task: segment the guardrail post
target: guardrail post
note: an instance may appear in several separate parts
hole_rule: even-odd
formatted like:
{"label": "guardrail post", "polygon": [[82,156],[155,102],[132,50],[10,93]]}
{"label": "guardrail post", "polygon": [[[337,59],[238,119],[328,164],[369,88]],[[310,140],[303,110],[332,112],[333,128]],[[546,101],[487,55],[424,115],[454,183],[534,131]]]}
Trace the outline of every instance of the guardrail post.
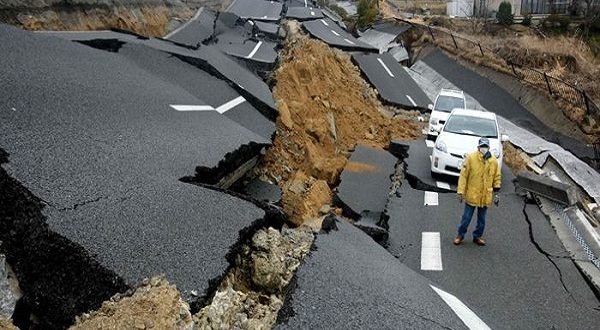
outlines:
{"label": "guardrail post", "polygon": [[433,41],[435,41],[435,39],[434,35],[430,26],[428,25],[427,27],[429,31]]}
{"label": "guardrail post", "polygon": [[520,79],[519,75],[517,73],[513,62],[509,61],[508,64],[510,65],[515,76],[516,77],[519,79]]}
{"label": "guardrail post", "polygon": [[582,94],[585,102],[586,108],[586,114],[589,115],[590,115],[590,107],[588,97],[585,91],[581,91]]}
{"label": "guardrail post", "polygon": [[484,57],[484,53],[481,46],[479,42],[477,44],[481,53],[482,57]]}
{"label": "guardrail post", "polygon": [[458,47],[454,36],[451,32],[450,34],[454,43],[456,49],[458,49]]}
{"label": "guardrail post", "polygon": [[552,95],[553,95],[552,89],[551,89],[547,75],[545,72],[543,72],[544,78],[547,85],[548,90],[551,96]]}

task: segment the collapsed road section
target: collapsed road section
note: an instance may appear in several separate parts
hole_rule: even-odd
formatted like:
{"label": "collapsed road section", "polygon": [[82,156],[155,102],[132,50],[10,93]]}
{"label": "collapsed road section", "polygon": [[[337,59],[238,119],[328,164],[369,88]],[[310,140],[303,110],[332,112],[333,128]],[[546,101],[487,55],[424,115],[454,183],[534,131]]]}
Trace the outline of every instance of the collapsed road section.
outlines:
{"label": "collapsed road section", "polygon": [[[70,325],[75,316],[99,306],[101,302],[148,277],[163,273],[182,290],[186,299],[199,301],[230,266],[225,257],[239,240],[239,232],[264,218],[265,212],[255,205],[227,194],[180,182],[180,178],[193,173],[195,167],[216,168],[225,155],[245,145],[270,143],[266,139],[215,111],[176,111],[171,104],[206,106],[208,102],[177,84],[158,78],[158,73],[140,59],[136,66],[126,56],[97,50],[80,44],[2,26],[0,30],[0,42],[4,45],[2,55],[11,65],[0,67],[3,109],[0,115],[0,145],[7,155],[2,164],[2,203],[1,229],[2,251],[18,276],[23,292],[23,302],[44,327],[61,328]],[[138,57],[134,49],[127,56]],[[200,70],[188,65],[188,70]]]}

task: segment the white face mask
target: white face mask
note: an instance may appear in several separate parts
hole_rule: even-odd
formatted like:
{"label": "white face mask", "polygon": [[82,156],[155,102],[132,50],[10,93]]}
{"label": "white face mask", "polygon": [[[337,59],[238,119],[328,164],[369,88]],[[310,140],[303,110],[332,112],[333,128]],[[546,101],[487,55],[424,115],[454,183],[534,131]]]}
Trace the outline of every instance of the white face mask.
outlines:
{"label": "white face mask", "polygon": [[489,147],[481,147],[479,148],[481,153],[485,155],[489,150]]}

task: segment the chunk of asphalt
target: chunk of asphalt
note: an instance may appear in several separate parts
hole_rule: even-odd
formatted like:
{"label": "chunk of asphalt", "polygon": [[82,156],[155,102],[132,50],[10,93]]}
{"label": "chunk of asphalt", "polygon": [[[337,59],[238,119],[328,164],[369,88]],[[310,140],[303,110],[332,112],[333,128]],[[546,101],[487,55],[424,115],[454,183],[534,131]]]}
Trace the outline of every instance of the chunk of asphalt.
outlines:
{"label": "chunk of asphalt", "polygon": [[276,37],[278,36],[279,26],[278,24],[265,22],[255,21],[253,21],[253,24],[258,32],[263,33],[271,37]]}
{"label": "chunk of asphalt", "polygon": [[524,172],[519,173],[517,177],[520,187],[532,193],[543,196],[547,198],[567,206],[571,206],[578,202],[576,189],[571,185],[556,181],[549,177],[538,175],[523,171]]}
{"label": "chunk of asphalt", "polygon": [[343,220],[336,222],[337,230],[331,230],[328,234],[322,233],[317,236],[313,250],[296,274],[295,283],[290,284],[284,307],[279,312],[277,329],[410,329],[465,329],[464,325],[430,287],[430,283],[425,278],[406,267],[364,233]]}
{"label": "chunk of asphalt", "polygon": [[236,0],[227,10],[227,11],[235,14],[244,19],[251,19],[265,21],[278,21],[281,17],[281,13],[283,9],[283,3],[280,2],[270,1],[242,0]]}
{"label": "chunk of asphalt", "polygon": [[332,46],[348,50],[365,51],[369,51],[374,52],[378,50],[375,47],[360,41],[340,27],[332,20],[328,18],[320,19],[302,22],[302,25],[312,36],[321,40],[331,46]]}
{"label": "chunk of asphalt", "polygon": [[401,106],[405,108],[413,108],[420,109],[424,111],[432,102],[411,77],[395,59],[387,52],[382,54],[355,54],[351,57],[366,77],[369,82],[378,90],[379,94],[383,101],[392,104]]}
{"label": "chunk of asphalt", "polygon": [[254,178],[243,187],[242,192],[243,193],[257,200],[263,201],[271,203],[278,203],[281,199],[282,192],[278,185],[266,182],[258,178]]}
{"label": "chunk of asphalt", "polygon": [[300,21],[309,20],[319,19],[324,18],[324,16],[320,9],[309,7],[289,7],[286,13],[286,18],[291,19],[295,19]]}
{"label": "chunk of asphalt", "polygon": [[407,152],[407,157],[403,159],[406,166],[406,176],[411,186],[415,189],[443,193],[450,193],[456,191],[457,178],[445,176],[442,179],[449,182],[450,189],[442,188],[438,187],[436,179],[432,177],[431,168],[431,160],[432,148],[429,148],[422,139],[417,140],[395,140],[390,143],[390,149],[397,150],[400,155],[403,155],[406,148]]}
{"label": "chunk of asphalt", "polygon": [[371,233],[377,234],[378,237],[386,232],[386,224],[385,207],[390,190],[391,184],[390,176],[394,173],[397,159],[386,151],[362,145],[357,145],[349,160],[340,176],[341,181],[337,188],[335,203],[342,208],[344,215],[358,221],[357,224]]}
{"label": "chunk of asphalt", "polygon": [[24,293],[23,300],[46,328],[60,328],[68,326],[76,315],[95,309],[114,294],[126,290],[144,278],[164,273],[169,280],[178,286],[190,302],[201,301],[230,266],[226,258],[240,238],[239,233],[264,219],[265,211],[256,205],[224,193],[180,182],[179,178],[190,174],[196,166],[221,169],[223,157],[253,143],[269,143],[265,139],[216,112],[178,112],[169,105],[178,104],[205,105],[205,101],[191,94],[180,86],[131,63],[127,58],[67,41],[0,25],[0,56],[12,65],[0,66],[0,105],[5,111],[0,111],[0,145],[3,162],[1,170],[3,192],[0,196],[0,238],[3,252],[14,269]]}
{"label": "chunk of asphalt", "polygon": [[[93,47],[108,50],[113,50],[115,41],[138,43],[176,56],[210,73],[231,83],[237,90],[241,94],[258,109],[266,113],[271,117],[276,118],[277,110],[270,90],[266,83],[249,70],[224,54],[214,46],[204,45],[196,50],[179,46],[168,40],[141,38],[125,33],[120,33],[112,31],[102,31],[101,33],[95,32],[81,32],[75,33],[55,32],[39,33],[39,35],[48,35],[87,44]],[[91,45],[86,41],[94,41]]]}
{"label": "chunk of asphalt", "polygon": [[197,12],[189,21],[185,23],[179,28],[165,36],[165,38],[176,43],[194,47],[198,46],[212,36],[214,32],[214,26],[217,16],[216,12],[206,7],[202,7]]}
{"label": "chunk of asphalt", "polygon": [[[132,64],[137,66],[165,81],[171,82],[207,103],[216,109],[221,109],[223,115],[264,138],[270,140],[275,131],[275,124],[257,109],[225,81],[216,77],[201,69],[195,67],[169,54],[138,44],[125,44],[118,53],[133,62]],[[232,106],[227,105],[240,99],[239,104]]]}

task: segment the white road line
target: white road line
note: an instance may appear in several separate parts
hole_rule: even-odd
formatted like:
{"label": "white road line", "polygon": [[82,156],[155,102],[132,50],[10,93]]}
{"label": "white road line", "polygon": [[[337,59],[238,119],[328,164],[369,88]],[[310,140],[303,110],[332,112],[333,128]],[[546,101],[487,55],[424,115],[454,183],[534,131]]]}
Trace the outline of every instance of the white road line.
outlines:
{"label": "white road line", "polygon": [[378,61],[382,67],[383,67],[390,77],[394,77],[394,76],[387,66],[386,65],[381,58],[377,58]]}
{"label": "white road line", "polygon": [[421,260],[421,270],[439,271],[443,271],[441,251],[440,234],[439,232],[422,232]]}
{"label": "white road line", "polygon": [[[435,146],[435,142],[431,140],[427,139],[425,141],[427,147],[432,148]],[[424,133],[427,134],[427,132]]]}
{"label": "white road line", "polygon": [[339,37],[340,35],[340,34],[333,30],[330,31],[335,35]]}
{"label": "white road line", "polygon": [[255,47],[254,48],[246,58],[249,59],[253,57],[256,53],[262,44],[264,42],[260,41],[255,45]]}
{"label": "white road line", "polygon": [[222,114],[229,110],[246,101],[244,97],[242,96],[240,96],[222,105],[215,109],[218,112]]}
{"label": "white road line", "polygon": [[413,106],[417,106],[417,105],[412,98],[408,95],[406,95],[407,99],[411,102]]}
{"label": "white road line", "polygon": [[306,8],[307,6],[307,2],[308,1],[304,0],[304,4]]}
{"label": "white road line", "polygon": [[329,25],[325,20],[321,19],[320,21],[326,26],[330,26]]}
{"label": "white road line", "polygon": [[438,204],[438,194],[437,192],[425,191],[424,198],[424,205],[427,206],[437,206]]}
{"label": "white road line", "polygon": [[344,38],[344,42],[345,41],[350,44],[355,45],[355,43],[348,39]]}
{"label": "white road line", "polygon": [[313,11],[310,12],[311,16],[315,16],[315,12]]}
{"label": "white road line", "polygon": [[213,111],[216,109],[209,105],[171,105],[169,106],[178,111]]}
{"label": "white road line", "polygon": [[438,188],[447,189],[449,190],[450,189],[450,185],[448,183],[444,182],[436,181],[436,185]]}
{"label": "white road line", "polygon": [[184,28],[192,22],[198,19],[199,16],[203,10],[203,7],[199,9],[192,18],[182,25],[165,36],[163,37],[166,39],[168,39],[175,34]]}
{"label": "white road line", "polygon": [[491,328],[483,321],[471,310],[463,303],[453,295],[431,285],[430,286],[454,312],[469,329],[474,330],[491,330]]}

